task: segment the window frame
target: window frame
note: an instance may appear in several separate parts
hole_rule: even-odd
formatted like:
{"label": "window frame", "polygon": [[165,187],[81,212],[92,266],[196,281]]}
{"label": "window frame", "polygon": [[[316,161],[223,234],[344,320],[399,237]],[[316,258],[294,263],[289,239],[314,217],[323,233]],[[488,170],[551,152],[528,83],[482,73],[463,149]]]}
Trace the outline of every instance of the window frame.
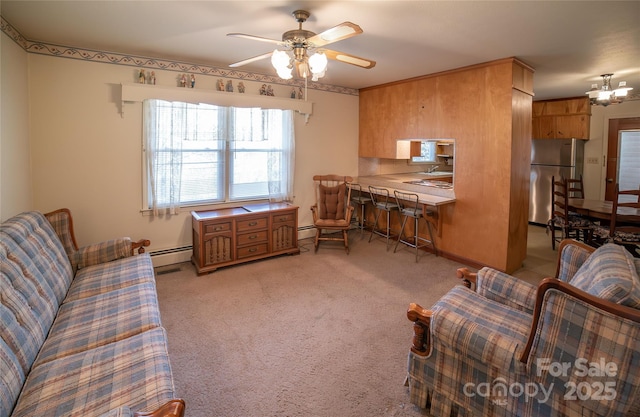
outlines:
{"label": "window frame", "polygon": [[[209,206],[214,207],[236,205],[240,203],[269,201],[269,196],[268,189],[266,194],[232,198],[232,194],[234,161],[234,154],[257,152],[271,153],[275,152],[282,156],[279,158],[286,158],[289,151],[284,146],[277,148],[269,147],[265,149],[248,147],[250,148],[233,149],[231,137],[231,128],[227,125],[225,135],[225,139],[221,140],[223,149],[218,149],[204,150],[202,151],[219,153],[223,159],[223,168],[220,170],[222,190],[220,199],[213,199],[190,201],[181,201],[178,205],[178,210]],[[142,205],[141,212],[154,212],[151,200],[151,187],[148,163],[147,160],[147,150],[146,135],[142,134]],[[227,107],[209,103],[198,103],[212,105],[232,112],[237,108],[231,107]],[[271,108],[273,109],[259,109],[262,110],[274,110],[287,111],[288,109]],[[161,210],[168,209],[168,206],[163,205],[157,208]],[[227,114],[227,124],[232,117]],[[188,104],[194,104],[177,100],[175,101]],[[143,131],[145,121],[143,115]],[[281,123],[285,124],[283,116]],[[263,117],[260,122],[264,125]],[[270,181],[267,180],[267,188]],[[153,100],[163,100],[154,98]]]}

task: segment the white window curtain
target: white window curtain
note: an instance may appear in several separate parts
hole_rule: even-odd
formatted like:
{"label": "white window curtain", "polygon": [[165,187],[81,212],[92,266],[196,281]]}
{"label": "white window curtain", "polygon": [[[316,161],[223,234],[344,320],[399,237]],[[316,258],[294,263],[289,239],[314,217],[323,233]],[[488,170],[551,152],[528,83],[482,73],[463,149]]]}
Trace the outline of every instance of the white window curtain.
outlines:
{"label": "white window curtain", "polygon": [[[171,134],[161,134],[173,130],[173,126],[166,126],[167,121],[157,117],[156,106],[159,100],[145,100],[143,104],[144,136],[148,183],[148,192],[152,203],[151,208],[154,215],[165,214],[177,214],[180,204],[181,167],[182,161],[181,147],[183,138],[177,138]],[[161,149],[170,149],[176,152],[162,152]]]}

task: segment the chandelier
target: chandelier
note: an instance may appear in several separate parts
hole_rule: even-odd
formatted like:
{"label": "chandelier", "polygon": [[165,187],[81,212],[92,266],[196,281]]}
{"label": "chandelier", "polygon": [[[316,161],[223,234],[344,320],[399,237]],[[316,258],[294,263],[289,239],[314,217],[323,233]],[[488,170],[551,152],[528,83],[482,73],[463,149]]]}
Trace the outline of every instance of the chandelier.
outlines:
{"label": "chandelier", "polygon": [[607,106],[610,104],[617,104],[623,102],[627,96],[628,92],[634,88],[626,86],[626,81],[620,81],[617,89],[612,89],[611,82],[612,73],[608,74],[602,74],[603,84],[599,90],[598,84],[592,84],[591,89],[585,93],[589,96],[591,105],[598,105]]}
{"label": "chandelier", "polygon": [[312,81],[316,81],[325,75],[328,60],[326,55],[322,52],[317,52],[310,56],[308,56],[306,48],[297,46],[293,48],[293,59],[287,52],[276,49],[272,52],[271,63],[276,70],[279,77],[283,79],[292,79],[292,69],[293,71],[292,58],[295,63],[299,76],[306,79],[311,75]]}

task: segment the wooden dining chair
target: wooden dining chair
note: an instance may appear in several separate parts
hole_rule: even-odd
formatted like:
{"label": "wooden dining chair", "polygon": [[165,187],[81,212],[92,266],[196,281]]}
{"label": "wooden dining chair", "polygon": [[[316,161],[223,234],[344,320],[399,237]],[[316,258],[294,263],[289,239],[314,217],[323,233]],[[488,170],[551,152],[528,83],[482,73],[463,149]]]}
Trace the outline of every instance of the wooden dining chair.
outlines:
{"label": "wooden dining chair", "polygon": [[[609,235],[611,240],[615,243],[625,246],[635,257],[640,257],[640,184],[637,189],[625,190],[619,190],[619,184],[615,185],[615,197],[613,201]],[[628,212],[624,208],[629,208]],[[630,195],[630,198],[625,197]]]}
{"label": "wooden dining chair", "polygon": [[569,212],[568,199],[568,184],[567,179],[561,177],[557,179],[554,175],[552,178],[551,197],[551,218],[547,224],[547,228],[551,235],[552,245],[554,251],[556,243],[568,238],[574,238],[580,240],[581,233],[583,242],[591,241],[591,235],[593,227],[593,223],[587,218]]}
{"label": "wooden dining chair", "polygon": [[569,198],[578,198],[583,199],[585,198],[584,189],[583,178],[581,174],[578,178],[567,178],[567,190]]}

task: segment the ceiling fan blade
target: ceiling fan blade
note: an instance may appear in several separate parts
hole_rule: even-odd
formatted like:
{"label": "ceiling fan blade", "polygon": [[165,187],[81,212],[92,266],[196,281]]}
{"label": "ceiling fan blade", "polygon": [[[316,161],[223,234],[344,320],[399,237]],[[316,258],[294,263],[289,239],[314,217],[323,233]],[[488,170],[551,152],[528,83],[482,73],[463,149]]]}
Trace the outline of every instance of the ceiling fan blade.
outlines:
{"label": "ceiling fan blade", "polygon": [[228,33],[226,36],[243,38],[253,40],[270,43],[276,44],[281,46],[285,45],[283,41],[267,38],[251,35],[240,33]]}
{"label": "ceiling fan blade", "polygon": [[319,47],[351,37],[363,33],[363,30],[356,24],[349,22],[344,22],[334,27],[326,30],[306,40],[311,43],[316,47]]}
{"label": "ceiling fan blade", "polygon": [[331,50],[322,49],[322,53],[323,51],[327,57],[327,58],[335,60],[364,68],[368,69],[373,68],[376,64],[376,62],[371,60],[359,57],[349,54],[337,51]]}
{"label": "ceiling fan blade", "polygon": [[270,58],[273,53],[274,52],[269,52],[264,54],[263,54],[234,63],[229,65],[229,67],[239,67],[249,63],[268,58]]}

